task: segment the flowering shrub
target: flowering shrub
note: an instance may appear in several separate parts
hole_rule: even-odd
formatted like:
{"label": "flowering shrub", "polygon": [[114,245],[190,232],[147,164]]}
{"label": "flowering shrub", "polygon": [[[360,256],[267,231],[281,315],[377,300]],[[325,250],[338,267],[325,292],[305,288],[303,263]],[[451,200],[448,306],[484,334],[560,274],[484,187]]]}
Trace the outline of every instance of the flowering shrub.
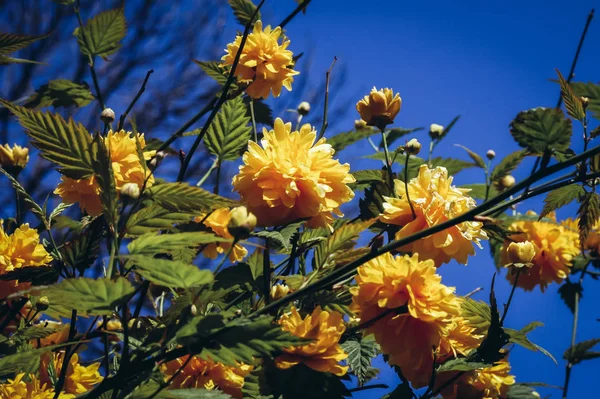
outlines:
{"label": "flowering shrub", "polygon": [[[510,135],[522,149],[497,161],[494,149],[484,157],[463,146],[469,161],[438,153],[436,146],[449,135],[458,118],[446,126],[431,123],[429,139],[416,137],[416,130],[395,127],[403,100],[396,90],[374,88],[349,109],[357,119],[351,132],[335,133],[328,130],[329,69],[327,73],[322,126],[300,123],[315,110],[305,100],[291,113],[272,119],[271,107],[303,78],[296,65],[301,52],[283,28],[311,2],[302,0],[279,27],[261,20],[260,5],[248,0],[228,1],[244,30],[231,38],[219,59],[196,62],[219,86],[202,110],[167,138],[148,130],[142,135],[129,115],[147,86],[151,71],[120,118],[104,102],[97,75],[104,70],[97,66],[118,51],[127,29],[124,8],[99,12],[84,24],[78,1],[60,1],[79,23],[74,39],[89,66],[94,89],[68,81],[49,83],[50,92],[36,94],[39,101],[20,101],[19,96],[0,100],[24,134],[20,144],[0,143],[0,162],[4,190],[14,190],[14,203],[4,211],[13,215],[0,222],[0,397],[14,399],[76,398],[340,398],[383,386],[367,383],[379,377],[373,361],[380,357],[399,377],[400,385],[388,388],[387,398],[463,398],[520,399],[541,397],[509,364],[510,350],[516,345],[554,357],[527,337],[539,322],[517,329],[505,325],[515,292],[560,285],[559,293],[574,314],[574,334],[567,351],[563,399],[567,394],[573,365],[598,357],[595,340],[577,343],[575,334],[584,279],[600,266],[600,198],[596,192],[600,146],[595,146],[599,85],[558,80],[565,109],[537,108],[520,112],[510,124]],[[512,289],[509,298],[496,298],[494,279],[489,285],[488,302],[471,298],[479,287],[450,287],[440,277],[450,261],[469,266],[456,273],[483,267],[484,246],[489,247],[497,268]],[[22,183],[31,159],[40,157],[56,171],[56,187],[47,199],[34,198]],[[11,53],[47,37],[0,33],[0,64],[29,62],[11,57]],[[51,109],[66,104],[100,106],[96,125],[88,127]],[[359,142],[372,146],[377,169],[359,169],[359,162],[343,163],[342,149]],[[485,179],[458,187],[453,176],[466,168],[480,168]],[[191,160],[203,157],[212,161],[199,183],[189,183]],[[540,194],[546,196],[540,214],[518,212],[515,205]],[[535,170],[520,182],[510,174],[529,158]],[[555,211],[573,202],[579,203],[575,217],[559,221]],[[569,147],[583,131],[584,150],[578,154]],[[188,150],[182,138],[194,135],[194,143]],[[227,174],[227,162],[234,165],[235,174]],[[176,165],[176,177],[165,165]],[[199,120],[203,127],[188,131]]]}

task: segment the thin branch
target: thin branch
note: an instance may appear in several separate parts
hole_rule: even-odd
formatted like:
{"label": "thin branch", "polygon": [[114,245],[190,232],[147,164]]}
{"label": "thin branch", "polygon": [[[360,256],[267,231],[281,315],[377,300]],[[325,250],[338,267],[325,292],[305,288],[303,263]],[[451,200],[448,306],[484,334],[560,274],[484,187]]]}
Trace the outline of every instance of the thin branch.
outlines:
{"label": "thin branch", "polygon": [[118,126],[117,131],[119,131],[123,128],[124,122],[126,118],[138,100],[145,91],[148,80],[150,76],[154,71],[153,69],[152,69],[148,71],[140,89],[132,101],[129,105],[124,114],[121,115]]}
{"label": "thin branch", "polygon": [[304,10],[312,0],[305,0],[297,6],[295,10],[286,17],[278,26],[282,28],[284,28],[299,12]]}
{"label": "thin branch", "polygon": [[318,139],[321,139],[323,137],[328,126],[328,109],[329,97],[330,75],[333,67],[337,61],[337,57],[334,56],[334,58],[329,69],[327,70],[326,74],[325,87],[325,91],[323,115],[323,120],[321,128],[319,134]]}

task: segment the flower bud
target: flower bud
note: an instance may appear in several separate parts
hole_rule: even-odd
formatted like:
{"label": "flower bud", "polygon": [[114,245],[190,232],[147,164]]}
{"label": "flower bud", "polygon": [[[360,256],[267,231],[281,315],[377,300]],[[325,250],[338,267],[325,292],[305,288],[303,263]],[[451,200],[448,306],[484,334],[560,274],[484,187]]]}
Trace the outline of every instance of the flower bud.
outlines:
{"label": "flower bud", "polygon": [[277,300],[285,296],[289,293],[290,290],[288,286],[283,284],[276,284],[271,287],[270,296],[272,300]]}
{"label": "flower bud", "polygon": [[192,316],[196,316],[197,314],[197,308],[195,304],[192,304],[190,307],[190,313]]}
{"label": "flower bud", "polygon": [[386,126],[394,122],[394,119],[400,110],[402,101],[399,94],[394,94],[392,89],[386,88],[379,90],[378,91],[374,86],[369,95],[365,97],[357,103],[356,108],[362,119],[366,122],[368,126],[374,126],[383,131]]}
{"label": "flower bud", "polygon": [[237,239],[243,239],[248,238],[250,233],[255,229],[257,223],[257,219],[255,215],[248,211],[248,210],[245,206],[241,206],[235,208],[231,210],[230,215],[230,219],[227,228],[230,234]]}
{"label": "flower bud", "polygon": [[354,126],[355,130],[363,130],[367,128],[367,124],[364,120],[360,119],[354,121]]}
{"label": "flower bud", "polygon": [[50,304],[50,302],[47,296],[41,296],[36,303],[35,308],[39,311],[44,311],[48,309]]}
{"label": "flower bud", "polygon": [[297,110],[298,114],[303,116],[307,115],[310,111],[310,103],[303,101],[298,105]]}
{"label": "flower bud", "polygon": [[120,191],[122,196],[127,197],[134,199],[138,199],[140,195],[140,189],[138,185],[138,184],[129,182],[131,183],[125,183],[122,187]]}
{"label": "flower bud", "polygon": [[583,107],[585,110],[589,104],[589,98],[584,96],[583,95],[580,99]]}
{"label": "flower bud", "polygon": [[420,151],[422,146],[420,142],[416,139],[414,138],[410,140],[409,140],[407,144],[405,146],[406,152],[410,155],[418,155]]}
{"label": "flower bud", "polygon": [[515,178],[511,175],[505,175],[501,180],[502,187],[505,189],[510,188],[514,186],[516,182]]}
{"label": "flower bud", "polygon": [[486,156],[489,160],[493,160],[495,158],[496,154],[494,150],[491,149],[487,151]]}
{"label": "flower bud", "polygon": [[536,250],[534,245],[529,241],[522,242],[511,242],[508,246],[506,252],[507,258],[507,262],[512,265],[519,268],[525,266],[529,267],[532,266],[532,261],[536,254]]}
{"label": "flower bud", "polygon": [[111,124],[115,119],[115,112],[110,108],[105,108],[102,112],[100,118],[105,124]]}
{"label": "flower bud", "polygon": [[431,124],[430,127],[429,134],[432,139],[438,139],[442,134],[444,130],[444,126],[437,124],[433,123],[435,124]]}
{"label": "flower bud", "polygon": [[28,148],[19,146],[15,144],[12,148],[7,144],[2,145],[4,146],[0,146],[0,165],[6,170],[13,175],[21,171],[27,164],[29,160],[29,152]]}

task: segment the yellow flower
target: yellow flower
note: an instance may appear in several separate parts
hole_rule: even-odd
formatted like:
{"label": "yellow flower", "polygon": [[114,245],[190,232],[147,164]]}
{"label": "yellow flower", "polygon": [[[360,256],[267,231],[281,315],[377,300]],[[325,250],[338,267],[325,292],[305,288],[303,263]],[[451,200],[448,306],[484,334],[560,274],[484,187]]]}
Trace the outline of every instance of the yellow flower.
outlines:
{"label": "yellow flower", "polygon": [[439,346],[441,338],[448,334],[454,319],[460,313],[460,302],[454,293],[454,289],[443,285],[432,260],[419,261],[418,254],[393,257],[390,253],[386,253],[358,267],[356,280],[357,286],[350,289],[353,299],[351,307],[363,323],[377,319],[379,320],[365,329],[368,334],[374,334],[376,340],[381,346],[383,352],[389,355],[389,363],[400,366],[406,378],[417,388],[427,385],[433,364],[433,350]]}
{"label": "yellow flower", "polygon": [[[29,382],[22,381],[26,373],[21,373],[16,375],[14,379],[8,379],[7,383],[0,384],[0,397],[8,399],[54,399],[55,393],[51,384],[45,383],[41,384],[35,375],[31,374],[28,374]],[[75,395],[62,393],[57,397],[60,399],[71,399],[75,398]]]}
{"label": "yellow flower", "polygon": [[10,172],[15,171],[19,171],[24,168],[27,164],[29,160],[29,152],[28,148],[24,147],[14,144],[12,148],[7,144],[5,144],[0,146],[0,165],[5,169]]}
{"label": "yellow flower", "polygon": [[187,364],[178,375],[174,378],[169,387],[173,389],[196,388],[201,388],[209,390],[217,389],[226,393],[235,398],[242,398],[242,394],[241,390],[244,384],[244,378],[249,375],[253,368],[251,365],[241,364],[237,367],[228,366],[208,360],[204,360],[199,357],[195,356],[188,362],[189,355],[166,363],[161,367],[166,381],[172,376],[187,362]]}
{"label": "yellow flower", "polygon": [[[384,213],[379,217],[384,223],[403,226],[396,234],[396,239],[400,239],[444,222],[462,214],[475,207],[477,203],[465,193],[469,191],[452,186],[453,177],[449,176],[445,167],[438,167],[431,169],[426,165],[420,165],[418,176],[410,180],[408,184],[408,191],[415,213],[414,219],[406,194],[405,183],[395,180],[395,191],[397,198],[385,197]],[[418,253],[422,259],[433,259],[437,267],[454,259],[463,264],[467,264],[468,256],[475,253],[473,243],[481,248],[480,239],[487,239],[487,234],[482,229],[482,223],[478,222],[468,221],[456,225],[440,232],[419,240],[400,248],[401,251]]]}
{"label": "yellow flower", "polygon": [[[40,242],[40,238],[37,230],[30,228],[28,224],[24,224],[17,228],[11,235],[7,235],[2,227],[2,222],[0,219],[0,275],[22,267],[41,266],[45,265],[52,261],[52,258]],[[11,281],[0,281],[0,297],[5,297],[13,293],[27,288],[29,283],[20,283],[16,280]]]}
{"label": "yellow flower", "polygon": [[[126,183],[135,183],[140,189],[147,178],[146,188],[153,184],[154,179],[149,170],[145,170],[138,156],[136,142],[138,140],[142,149],[146,146],[143,134],[132,135],[132,133],[122,130],[115,133],[111,129],[103,140],[109,150],[115,179],[116,190],[118,194]],[[78,203],[82,210],[93,216],[99,216],[102,212],[102,207],[99,196],[100,189],[93,176],[85,179],[72,179],[63,175],[61,181],[54,193],[59,195],[64,203]],[[144,156],[146,161],[154,155],[155,151],[145,151]]]}
{"label": "yellow flower", "polygon": [[[293,53],[287,49],[291,41],[283,37],[282,44],[278,44],[283,35],[280,26],[273,29],[268,25],[263,32],[262,21],[256,21],[252,32],[248,36],[235,71],[238,81],[249,84],[245,91],[251,98],[267,98],[272,91],[274,97],[279,97],[283,86],[290,92],[294,76],[300,73],[293,70]],[[241,44],[242,36],[238,35],[233,43],[227,45],[226,53],[222,58],[221,67],[232,66]]]}
{"label": "yellow flower", "polygon": [[346,374],[348,367],[339,365],[340,361],[346,359],[348,355],[342,350],[339,341],[346,328],[341,313],[334,311],[323,311],[319,305],[312,313],[303,319],[295,307],[291,307],[291,313],[283,315],[279,321],[283,330],[287,331],[296,336],[314,340],[306,345],[284,349],[285,353],[275,359],[276,366],[282,369],[290,368],[301,363],[310,368],[320,372],[326,372],[341,376]]}
{"label": "yellow flower", "polygon": [[[492,366],[479,370],[466,373],[455,382],[448,387],[441,391],[443,399],[458,399],[469,398],[498,399],[505,398],[509,387],[515,383],[515,378],[510,373],[510,365],[506,359],[503,359]],[[436,380],[436,385],[440,386],[454,376],[457,372],[444,372],[439,374]]]}
{"label": "yellow flower", "polygon": [[[208,227],[217,235],[224,238],[233,239],[233,237],[229,232],[227,227],[231,219],[231,211],[227,208],[221,208],[214,211],[207,217],[201,216],[194,219],[197,223],[203,221],[203,224]],[[215,259],[219,254],[228,253],[231,247],[231,243],[223,242],[208,244],[201,253],[211,259]],[[233,262],[240,262],[248,253],[247,249],[236,243],[228,258]]]}
{"label": "yellow flower", "polygon": [[272,300],[276,300],[282,298],[287,295],[290,291],[290,287],[284,284],[275,284],[271,287],[270,296]]}
{"label": "yellow flower", "polygon": [[513,265],[516,267],[529,266],[533,265],[531,263],[536,253],[534,245],[529,241],[522,242],[511,242],[508,246],[506,252],[506,257],[509,265]]}
{"label": "yellow flower", "polygon": [[[536,253],[532,260],[533,266],[527,270],[527,273],[520,273],[517,283],[518,286],[528,291],[532,290],[539,285],[542,293],[550,283],[555,282],[560,283],[569,275],[572,258],[580,252],[578,235],[576,231],[555,222],[555,217],[552,213],[549,217],[550,221],[541,221],[525,220],[515,221],[509,226],[509,230],[518,232],[508,238],[515,242],[529,241],[533,244]],[[501,254],[501,264],[509,263],[508,250],[511,241],[506,241]],[[513,283],[516,276],[512,273],[507,273],[507,278]]]}
{"label": "yellow flower", "polygon": [[448,334],[442,337],[437,355],[437,362],[441,363],[450,358],[454,358],[460,355],[465,356],[472,350],[477,348],[480,344],[484,337],[484,335],[476,334],[476,329],[468,324],[465,319],[460,316],[456,316],[453,320],[451,325],[448,330]]}
{"label": "yellow flower", "polygon": [[243,164],[233,180],[234,189],[240,194],[247,207],[258,219],[258,224],[264,226],[282,225],[301,218],[309,218],[308,227],[326,226],[333,221],[333,213],[339,216],[343,216],[339,208],[344,203],[349,201],[354,197],[354,193],[346,184],[356,181],[349,172],[350,166],[333,159],[334,149],[322,138],[316,142],[316,131],[307,124],[303,125],[300,130],[292,132],[291,123],[284,124],[283,120],[276,118],[273,131],[264,130],[264,137],[261,142],[262,148],[257,143],[250,141],[248,151],[243,154]]}
{"label": "yellow flower", "polygon": [[[100,362],[93,363],[88,366],[84,366],[79,363],[78,353],[76,353],[70,358],[63,390],[67,393],[79,395],[90,390],[103,379],[99,372]],[[50,361],[52,361],[52,365],[57,375],[62,368],[65,352],[58,352],[56,353],[46,353],[42,355],[40,367],[40,382],[51,385],[51,379],[49,373]]]}
{"label": "yellow flower", "polygon": [[392,89],[386,88],[379,90],[378,91],[374,86],[369,95],[365,97],[356,104],[356,108],[360,115],[362,120],[366,122],[368,126],[375,126],[381,129],[384,129],[386,125],[393,123],[396,116],[400,110],[402,101],[399,94],[394,94]]}

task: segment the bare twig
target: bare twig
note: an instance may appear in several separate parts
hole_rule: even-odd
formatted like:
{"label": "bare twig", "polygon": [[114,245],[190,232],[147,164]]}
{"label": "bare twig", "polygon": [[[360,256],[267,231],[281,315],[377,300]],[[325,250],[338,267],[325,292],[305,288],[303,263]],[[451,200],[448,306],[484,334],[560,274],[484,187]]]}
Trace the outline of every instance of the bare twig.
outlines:
{"label": "bare twig", "polygon": [[129,105],[124,114],[121,115],[118,126],[117,131],[119,131],[123,128],[124,122],[126,118],[138,100],[145,91],[148,80],[150,76],[154,71],[153,69],[152,69],[147,72],[145,79],[144,79],[141,87],[136,95],[132,101]]}
{"label": "bare twig", "polygon": [[319,134],[318,139],[321,139],[323,137],[328,126],[328,111],[329,95],[330,75],[333,67],[337,61],[337,57],[334,56],[334,58],[329,69],[328,69],[326,73],[325,90],[324,104],[323,115],[323,120],[321,128]]}

